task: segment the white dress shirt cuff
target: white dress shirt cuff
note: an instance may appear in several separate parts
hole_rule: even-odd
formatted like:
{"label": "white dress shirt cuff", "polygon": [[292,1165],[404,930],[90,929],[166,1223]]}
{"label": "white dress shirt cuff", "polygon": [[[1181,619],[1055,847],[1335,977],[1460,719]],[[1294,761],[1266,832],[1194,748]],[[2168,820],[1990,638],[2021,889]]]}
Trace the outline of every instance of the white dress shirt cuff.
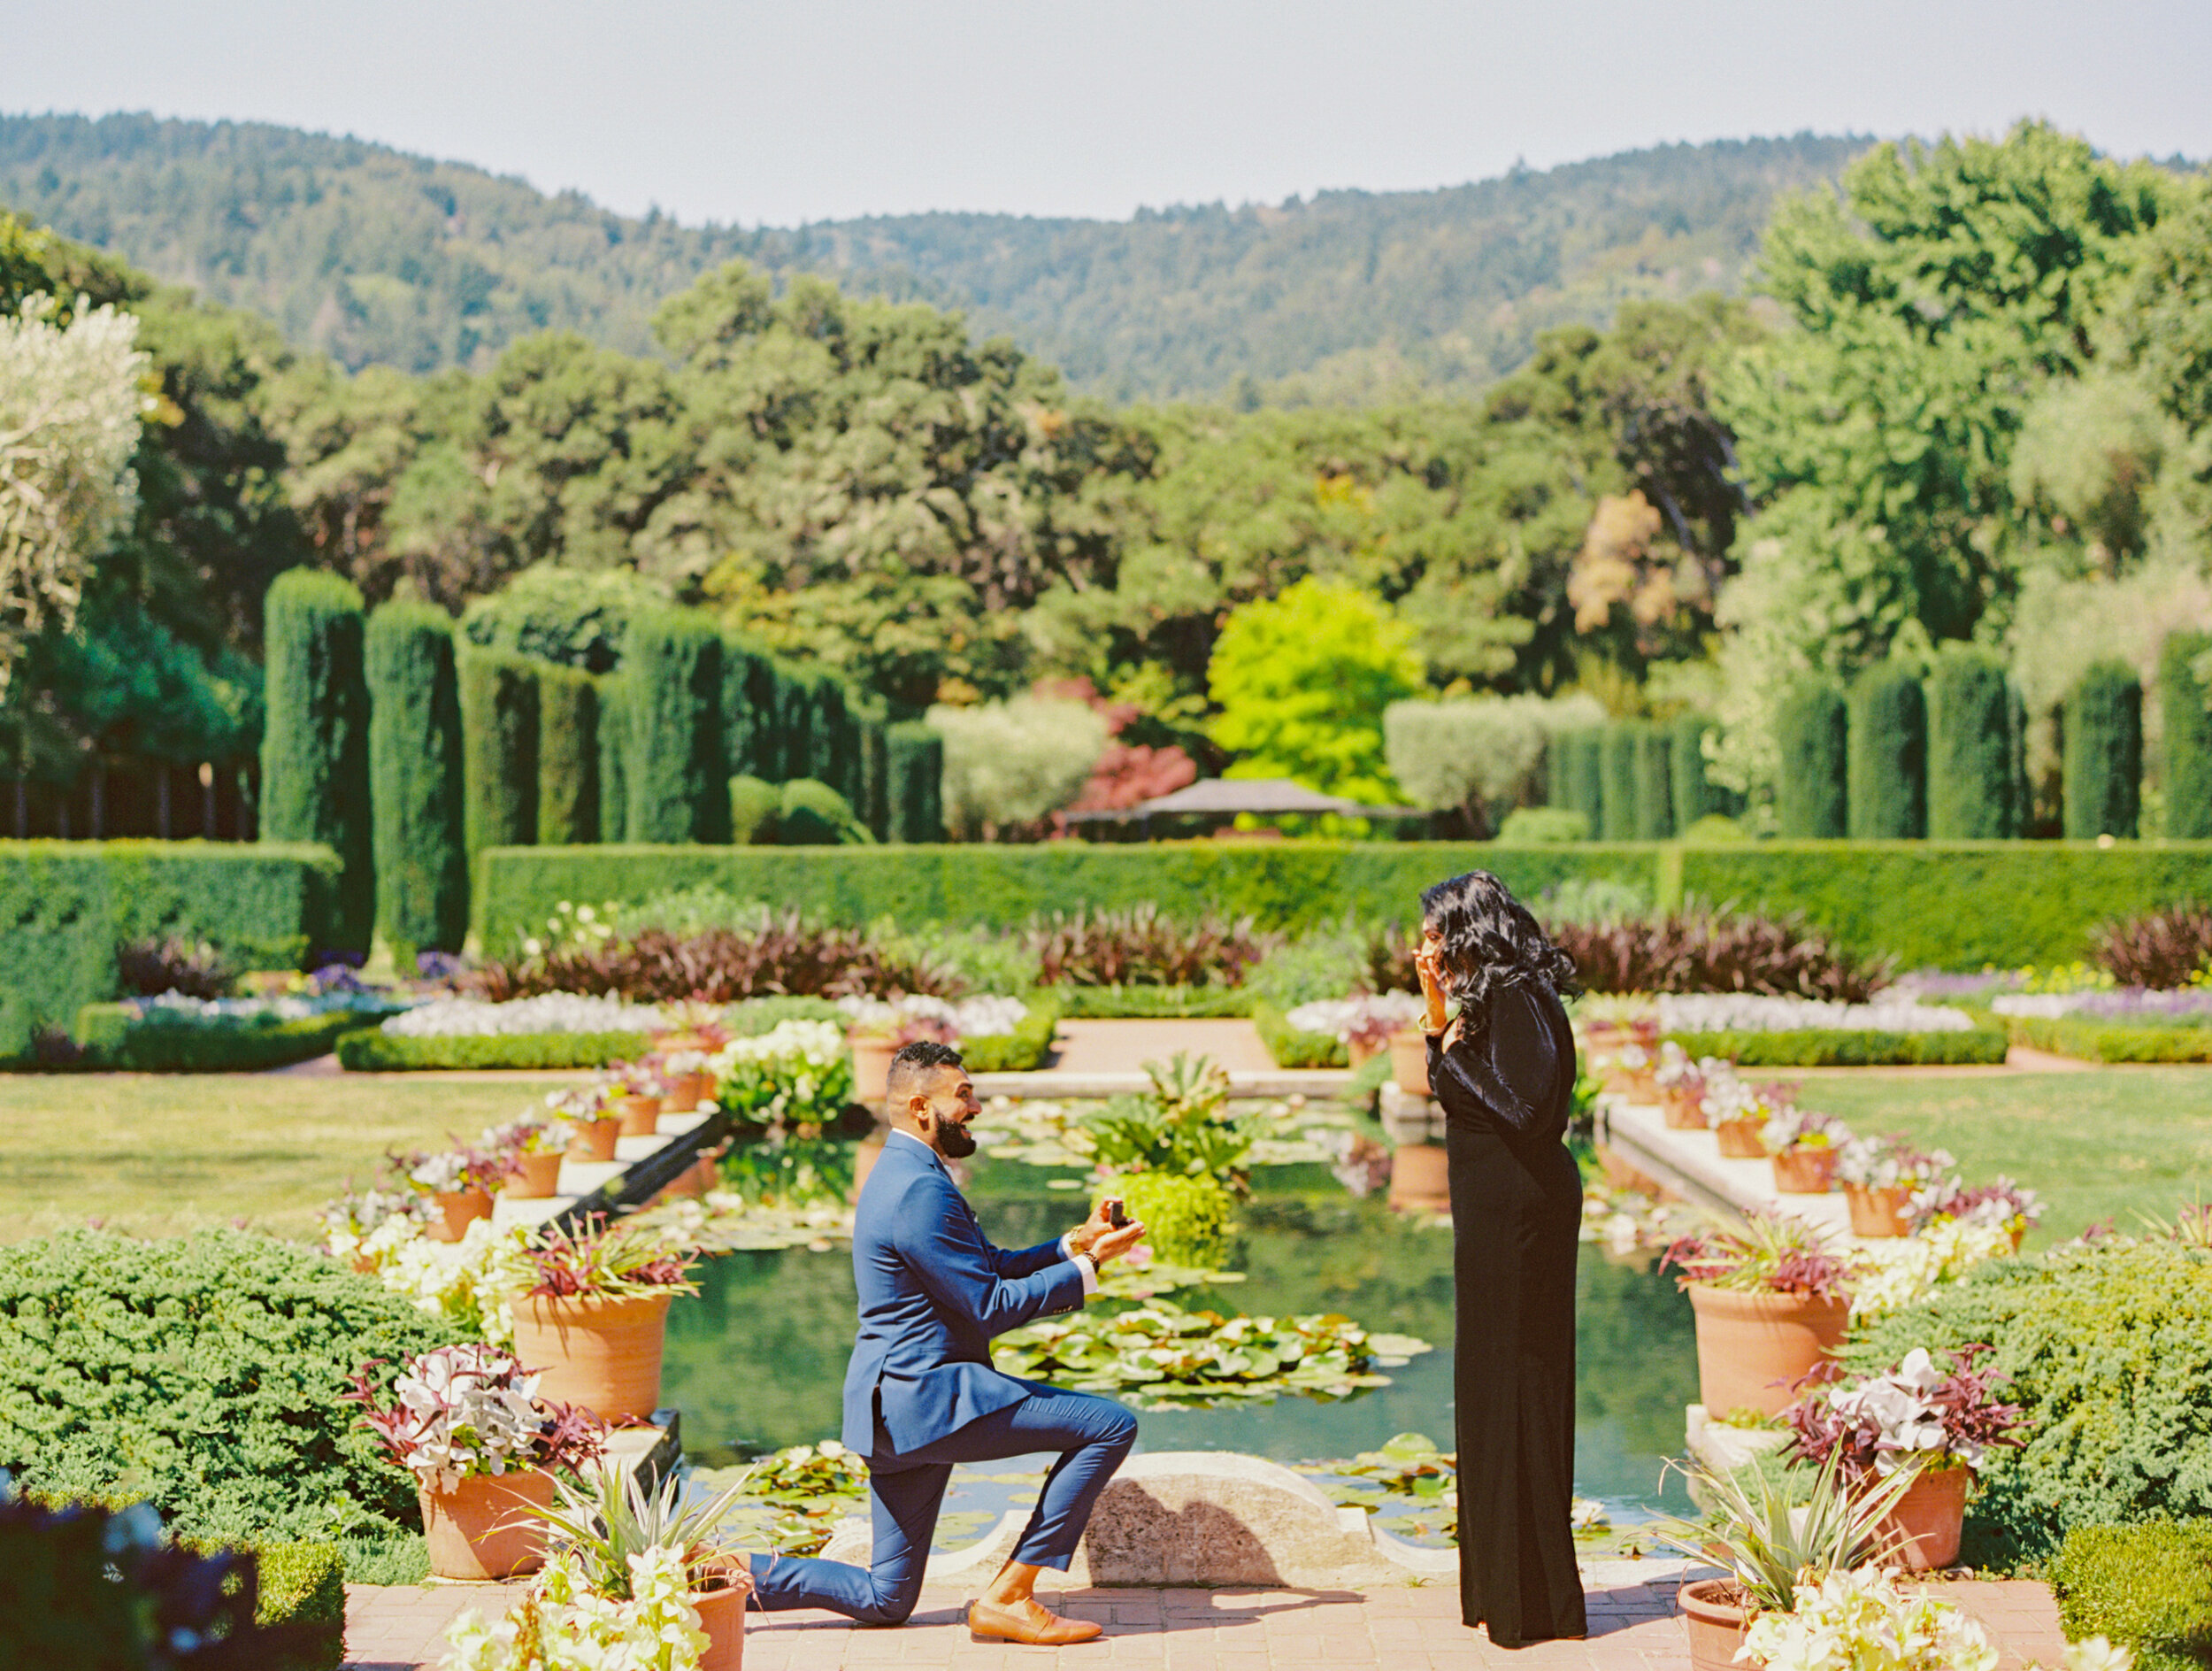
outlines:
{"label": "white dress shirt cuff", "polygon": [[1074,1251],[1071,1232],[1060,1238],[1060,1245],[1064,1255],[1078,1266],[1086,1298],[1098,1292],[1099,1277],[1096,1265],[1090,1256]]}

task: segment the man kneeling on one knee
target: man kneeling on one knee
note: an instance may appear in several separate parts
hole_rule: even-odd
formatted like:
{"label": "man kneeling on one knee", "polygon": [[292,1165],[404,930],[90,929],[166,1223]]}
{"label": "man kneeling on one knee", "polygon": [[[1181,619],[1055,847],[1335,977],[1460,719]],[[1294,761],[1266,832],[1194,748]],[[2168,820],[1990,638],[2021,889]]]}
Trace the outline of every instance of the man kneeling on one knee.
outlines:
{"label": "man kneeling on one knee", "polygon": [[1104,1203],[1089,1221],[1056,1241],[1014,1252],[990,1244],[943,1162],[975,1152],[968,1124],[980,1111],[968,1073],[950,1046],[922,1041],[894,1055],[887,1086],[892,1132],[857,1200],[853,1244],[860,1324],[843,1390],[843,1443],[870,1462],[873,1532],[872,1567],[772,1555],[753,1558],[757,1605],[771,1611],[822,1607],[869,1624],[902,1624],[914,1609],[941,1502],[954,1466],[1042,1452],[1059,1452],[1014,1554],[967,1615],[975,1637],[1053,1646],[1097,1636],[1099,1625],[1057,1618],[1033,1598],[1041,1569],[1066,1570],[1098,1495],[1133,1446],[1137,1422],[1119,1404],[1001,1375],[991,1367],[989,1340],[1040,1316],[1077,1310],[1097,1287],[1097,1267],[1133,1248],[1144,1232],[1140,1223],[1117,1228]]}

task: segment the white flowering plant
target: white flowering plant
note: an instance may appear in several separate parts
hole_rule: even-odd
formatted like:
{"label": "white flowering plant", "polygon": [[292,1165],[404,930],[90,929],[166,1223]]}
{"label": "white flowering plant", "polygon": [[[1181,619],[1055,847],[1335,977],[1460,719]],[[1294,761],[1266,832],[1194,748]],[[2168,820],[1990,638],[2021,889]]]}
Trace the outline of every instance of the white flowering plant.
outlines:
{"label": "white flowering plant", "polygon": [[379,1390],[376,1374],[384,1360],[373,1360],[357,1371],[344,1398],[363,1406],[364,1418],[389,1459],[411,1471],[425,1490],[450,1491],[469,1477],[539,1468],[581,1468],[597,1460],[603,1449],[607,1425],[590,1411],[538,1397],[539,1372],[526,1371],[509,1352],[495,1345],[470,1343],[431,1350],[409,1361],[393,1382],[388,1403]]}
{"label": "white flowering plant", "polygon": [[[1871,1567],[1848,1571],[1833,1571],[1797,1584],[1790,1609],[1763,1612],[1752,1621],[1741,1658],[1769,1671],[1996,1671],[2001,1655],[1979,1624],[1922,1586],[1910,1584],[1895,1570]],[[2067,1647],[2063,1658],[2064,1671],[2133,1671],[2133,1653],[2100,1636]]]}
{"label": "white flowering plant", "polygon": [[791,1132],[810,1136],[838,1120],[853,1097],[852,1063],[843,1028],[835,1022],[791,1020],[758,1036],[733,1039],[710,1059],[709,1068],[717,1077],[716,1101],[741,1127],[764,1128],[772,1139]]}
{"label": "white flowering plant", "polygon": [[596,1595],[584,1579],[582,1561],[572,1550],[557,1552],[520,1603],[494,1623],[472,1609],[464,1609],[449,1629],[442,1671],[692,1671],[708,1645],[680,1552],[652,1547],[632,1558],[627,1598],[617,1598]]}
{"label": "white flowering plant", "polygon": [[2011,1234],[2001,1225],[1941,1219],[1909,1236],[1873,1238],[1860,1244],[1862,1275],[1852,1293],[1852,1321],[1855,1327],[1919,1302],[1941,1284],[1955,1281],[1978,1265],[2014,1253]]}
{"label": "white flowering plant", "polygon": [[1895,1134],[1855,1139],[1844,1145],[1839,1156],[1838,1175],[1847,1183],[1870,1190],[1901,1188],[1915,1190],[1947,1177],[1956,1164],[1955,1158],[1944,1150],[1922,1152],[1909,1138]]}
{"label": "white flowering plant", "polygon": [[1800,1107],[1790,1102],[1773,1111],[1761,1132],[1762,1141],[1770,1154],[1782,1154],[1801,1150],[1840,1149],[1854,1139],[1847,1125],[1831,1114]]}
{"label": "white flowering plant", "polygon": [[2038,1193],[2001,1174],[1993,1184],[1968,1188],[1955,1176],[1930,1182],[1916,1192],[1909,1205],[1908,1216],[1916,1229],[1927,1228],[1947,1220],[1970,1225],[2001,1227],[2008,1236],[2018,1238],[2043,1216],[2045,1207]]}

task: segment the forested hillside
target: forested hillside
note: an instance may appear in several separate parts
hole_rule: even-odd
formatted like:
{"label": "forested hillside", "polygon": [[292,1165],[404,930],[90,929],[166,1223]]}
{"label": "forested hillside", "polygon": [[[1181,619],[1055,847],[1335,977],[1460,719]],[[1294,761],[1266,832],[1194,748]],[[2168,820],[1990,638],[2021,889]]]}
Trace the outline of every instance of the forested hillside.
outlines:
{"label": "forested hillside", "polygon": [[489,364],[509,342],[548,327],[569,328],[624,353],[649,352],[655,306],[734,256],[774,276],[818,271],[856,290],[965,309],[978,335],[1006,332],[1083,390],[1117,400],[1209,397],[1291,403],[1399,398],[1422,389],[1468,393],[1526,361],[1539,331],[1566,321],[1605,322],[1623,300],[1735,288],[1778,192],[1837,175],[1865,141],[1815,137],[1665,147],[1428,193],[1337,192],[1277,206],[1178,208],[1116,222],[948,214],[886,217],[786,229],[683,227],[664,217],[632,219],[473,168],[280,127],[112,117],[0,117],[0,204],[219,302],[262,312],[297,346],[326,351],[352,369],[377,362],[412,372]]}

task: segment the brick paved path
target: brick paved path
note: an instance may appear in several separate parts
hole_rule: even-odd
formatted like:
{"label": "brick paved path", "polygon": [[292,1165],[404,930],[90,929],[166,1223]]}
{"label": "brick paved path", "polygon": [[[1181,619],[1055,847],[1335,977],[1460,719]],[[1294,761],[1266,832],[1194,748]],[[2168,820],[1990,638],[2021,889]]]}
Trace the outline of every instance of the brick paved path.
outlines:
{"label": "brick paved path", "polygon": [[[1689,1671],[1685,1635],[1671,1613],[1673,1584],[1600,1581],[1589,1592],[1591,1639],[1509,1652],[1459,1624],[1455,1589],[1432,1585],[1365,1593],[1218,1590],[1086,1590],[1048,1598],[1056,1610],[1107,1625],[1102,1640],[1057,1651],[970,1643],[964,1620],[965,1592],[926,1589],[913,1621],[898,1629],[862,1630],[826,1613],[796,1613],[753,1617],[745,1652],[746,1671],[843,1671],[844,1667],[914,1667],[964,1671],[1114,1671],[1119,1667],[1153,1667],[1159,1671],[1294,1671],[1298,1667],[1373,1667],[1377,1671],[1469,1671],[1507,1665],[1530,1671]],[[410,1671],[438,1662],[446,1622],[464,1607],[503,1611],[511,1598],[497,1586],[349,1590],[346,1671]],[[2005,1651],[2004,1671],[2016,1671],[2037,1658],[2055,1667],[2065,1645],[2047,1590],[2039,1583],[2015,1582],[1953,1583],[1945,1593],[1984,1622]]]}

